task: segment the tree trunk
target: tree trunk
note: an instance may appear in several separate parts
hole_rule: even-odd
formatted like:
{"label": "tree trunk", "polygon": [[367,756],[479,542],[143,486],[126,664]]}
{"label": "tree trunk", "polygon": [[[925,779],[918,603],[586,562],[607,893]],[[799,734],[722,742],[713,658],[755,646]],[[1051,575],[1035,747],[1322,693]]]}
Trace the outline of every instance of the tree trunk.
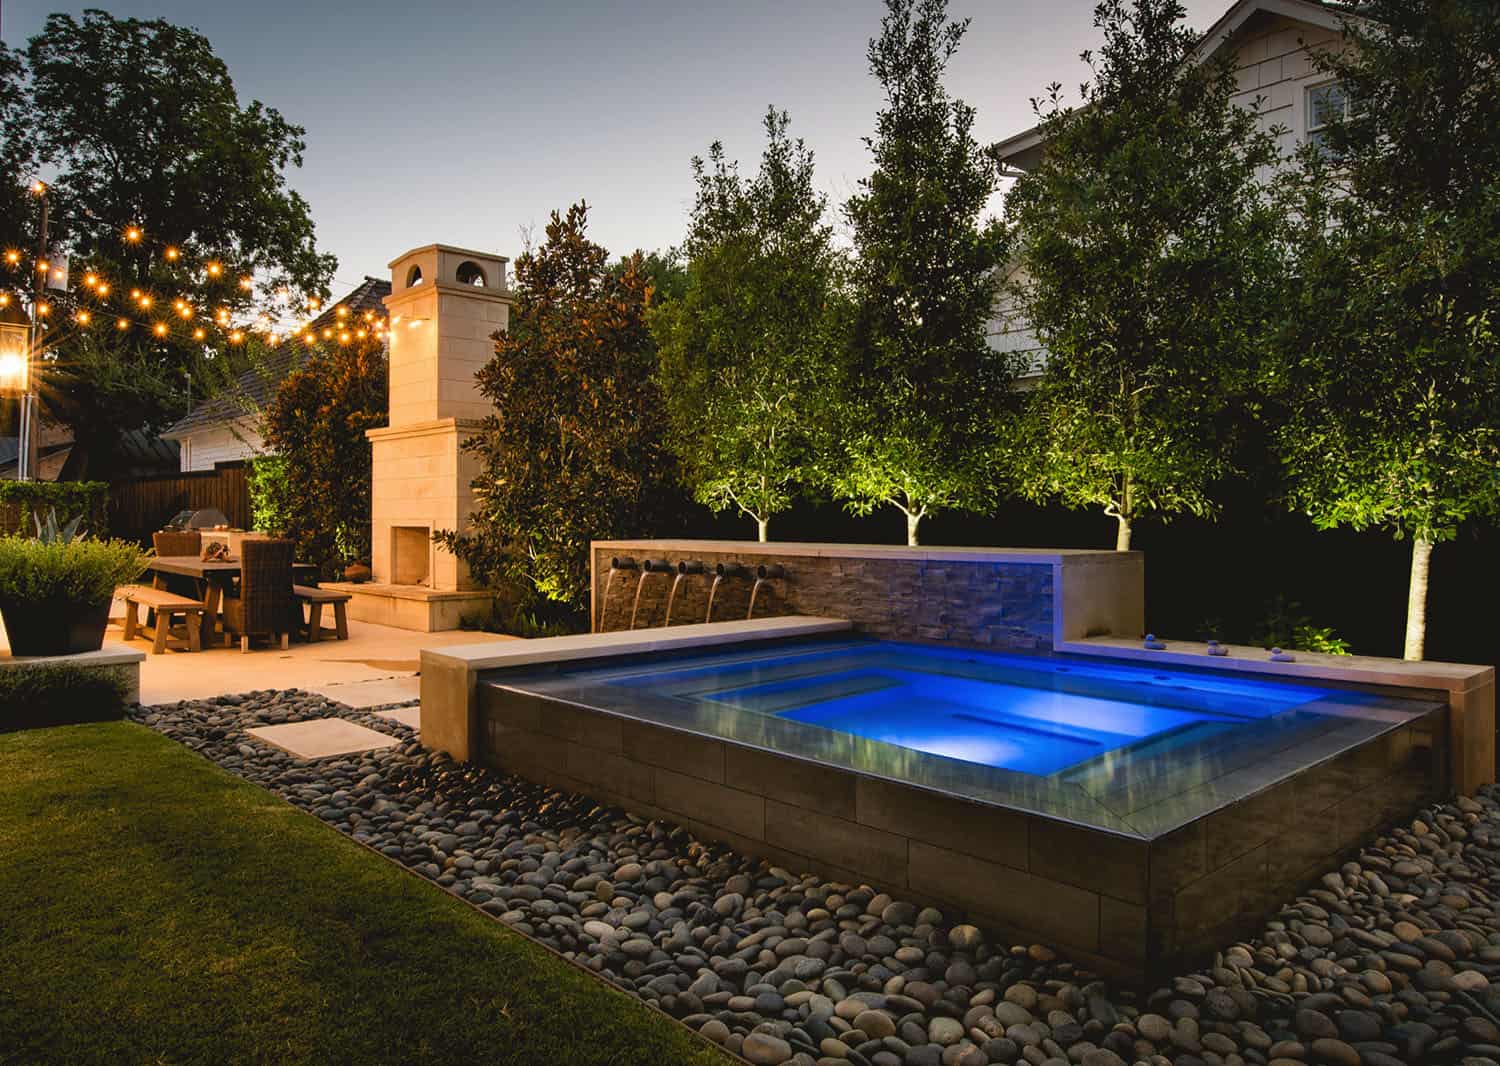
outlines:
{"label": "tree trunk", "polygon": [[758,541],[764,543],[768,541],[768,532],[769,518],[756,517],[758,529]]}
{"label": "tree trunk", "polygon": [[1404,658],[1409,661],[1419,661],[1424,658],[1425,646],[1426,612],[1430,560],[1434,544],[1431,540],[1418,536],[1413,539],[1404,653]]}
{"label": "tree trunk", "polygon": [[1122,515],[1117,515],[1117,532],[1116,551],[1130,551],[1132,529],[1129,518]]}
{"label": "tree trunk", "polygon": [[918,546],[918,527],[922,516],[920,512],[914,512],[906,511],[908,546]]}

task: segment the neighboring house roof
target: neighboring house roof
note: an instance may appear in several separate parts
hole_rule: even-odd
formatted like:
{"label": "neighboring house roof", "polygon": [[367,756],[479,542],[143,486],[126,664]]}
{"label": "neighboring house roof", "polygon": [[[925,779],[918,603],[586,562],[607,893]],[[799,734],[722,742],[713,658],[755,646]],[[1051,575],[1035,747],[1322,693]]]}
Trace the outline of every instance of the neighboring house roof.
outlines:
{"label": "neighboring house roof", "polygon": [[[1355,14],[1349,6],[1336,7],[1316,0],[1238,0],[1202,36],[1194,52],[1194,63],[1202,64],[1214,55],[1253,17],[1259,14],[1284,17],[1334,31],[1341,29],[1342,23]],[[1020,170],[1029,170],[1039,162],[1043,140],[1039,124],[996,143],[992,150],[1001,164]]]}
{"label": "neighboring house roof", "polygon": [[[231,387],[199,404],[160,435],[165,439],[178,441],[203,430],[241,421],[270,400],[285,379],[302,365],[306,357],[306,349],[289,339],[268,355],[261,364],[242,373]],[[346,306],[352,314],[361,314],[370,309],[384,314],[383,298],[392,292],[389,280],[366,276],[363,282],[342,299],[331,304],[308,328],[317,331],[336,323],[337,308]]]}

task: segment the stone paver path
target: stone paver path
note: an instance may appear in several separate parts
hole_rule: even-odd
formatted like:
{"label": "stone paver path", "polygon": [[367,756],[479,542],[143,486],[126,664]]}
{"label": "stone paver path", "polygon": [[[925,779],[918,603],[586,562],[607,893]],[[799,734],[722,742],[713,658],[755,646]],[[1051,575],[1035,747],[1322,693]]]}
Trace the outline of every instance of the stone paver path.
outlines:
{"label": "stone paver path", "polygon": [[340,718],[319,718],[298,722],[249,728],[247,734],[303,759],[317,759],[399,746],[399,741],[394,737]]}

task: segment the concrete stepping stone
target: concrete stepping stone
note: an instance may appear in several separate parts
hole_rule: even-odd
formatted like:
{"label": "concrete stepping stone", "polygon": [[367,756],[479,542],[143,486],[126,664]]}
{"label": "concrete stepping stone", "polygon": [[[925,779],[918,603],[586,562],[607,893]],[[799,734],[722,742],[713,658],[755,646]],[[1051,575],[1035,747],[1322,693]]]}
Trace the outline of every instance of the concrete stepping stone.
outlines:
{"label": "concrete stepping stone", "polygon": [[387,718],[407,726],[412,729],[420,731],[420,706],[414,705],[374,712],[377,716]]}
{"label": "concrete stepping stone", "polygon": [[379,678],[363,681],[307,686],[308,690],[350,707],[360,709],[414,701],[420,697],[420,678],[415,675]]}
{"label": "concrete stepping stone", "polygon": [[246,730],[247,734],[283,750],[299,758],[314,759],[399,746],[401,741],[392,736],[343,719],[330,717],[285,724],[255,727]]}

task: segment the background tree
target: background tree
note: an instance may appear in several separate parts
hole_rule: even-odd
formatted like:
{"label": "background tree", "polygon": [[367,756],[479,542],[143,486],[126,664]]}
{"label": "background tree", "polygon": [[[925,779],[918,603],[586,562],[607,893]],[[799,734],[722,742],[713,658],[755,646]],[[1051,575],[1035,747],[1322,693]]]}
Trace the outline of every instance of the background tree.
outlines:
{"label": "background tree", "polygon": [[1211,514],[1211,484],[1230,472],[1229,435],[1252,368],[1274,322],[1283,258],[1282,209],[1262,179],[1279,161],[1274,132],[1263,131],[1255,114],[1231,101],[1237,89],[1232,52],[1199,65],[1192,56],[1199,37],[1183,24],[1184,10],[1178,0],[1107,0],[1096,7],[1094,22],[1104,37],[1098,54],[1083,53],[1093,73],[1079,108],[1063,106],[1057,84],[1036,106],[1046,147],[1042,161],[1014,185],[1006,200],[1007,218],[1017,233],[1016,307],[1049,353],[1015,452],[1017,488],[1030,498],[1102,510],[1117,521],[1117,549],[1129,549],[1133,525],[1141,515]]}
{"label": "background tree", "polygon": [[[0,187],[14,175],[13,131],[24,131],[19,167],[51,172],[52,244],[70,253],[76,301],[92,312],[97,329],[55,332],[51,350],[63,379],[41,382],[42,402],[52,416],[68,422],[91,456],[108,456],[121,431],[165,422],[204,348],[174,315],[168,335],[158,337],[128,294],[133,290],[183,298],[209,318],[224,309],[241,321],[269,294],[284,288],[323,297],[335,260],[316,251],[306,202],[286,186],[285,171],[301,164],[302,130],[256,100],[242,107],[227,69],[204,36],[160,20],[119,19],[92,9],[77,17],[54,13],[27,46],[24,70],[16,70],[11,53],[0,56],[0,119],[4,119],[6,147],[0,155]],[[90,269],[112,283],[107,299],[82,290],[77,281]],[[27,250],[36,247],[34,210],[24,211],[16,237]],[[136,321],[126,331],[108,328],[119,314]],[[29,254],[21,263],[24,285],[32,268]],[[254,275],[256,287],[247,291],[239,279]]]}
{"label": "background tree", "polygon": [[982,507],[993,495],[988,459],[999,422],[995,414],[1010,402],[1014,361],[989,347],[984,332],[997,295],[1005,245],[1003,226],[984,212],[998,182],[998,164],[972,137],[975,109],[948,95],[941,81],[946,65],[959,46],[969,23],[948,20],[945,0],[888,0],[880,35],[869,43],[869,66],[885,92],[874,137],[865,139],[874,157],[874,170],[844,207],[858,256],[854,279],[858,302],[851,352],[841,390],[843,448],[829,459],[827,477],[832,490],[862,515],[888,503],[906,515],[908,543],[916,544],[921,518],[939,509]]}
{"label": "background tree", "polygon": [[466,445],[481,461],[470,531],[440,531],[438,541],[466,562],[477,579],[493,586],[511,581],[540,596],[582,607],[588,595],[588,545],[592,538],[647,536],[659,531],[677,503],[676,470],[665,444],[665,413],[654,373],[656,355],[646,321],[653,290],[641,270],[641,255],[629,257],[620,269],[611,268],[607,251],[586,237],[587,206],[578,202],[563,215],[553,212],[543,244],[516,259],[514,301],[507,330],[496,339],[496,355],[477,375],[479,389],[497,408]]}
{"label": "background tree", "polygon": [[841,262],[825,220],[826,198],[813,188],[813,152],[788,135],[788,115],[770,108],[763,120],[767,141],[758,174],[747,182],[715,142],[707,160],[693,159],[697,193],[685,245],[687,285],[681,298],[658,305],[650,321],[660,348],[659,379],[668,414],[671,444],[696,499],[716,511],[732,509],[756,522],[759,540],[766,541],[770,518],[790,507],[800,486],[810,481],[819,438],[827,422],[830,369],[835,363],[845,318],[840,284]]}
{"label": "background tree", "polygon": [[[265,445],[278,459],[257,474],[265,519],[274,520],[278,509],[283,528],[276,531],[297,541],[299,558],[317,563],[324,576],[337,576],[347,562],[370,559],[371,447],[364,431],[386,423],[388,405],[386,357],[383,341],[371,337],[346,343],[325,342],[312,352],[302,367],[287,376],[262,416]],[[279,479],[286,490],[278,496],[273,480]]]}
{"label": "background tree", "polygon": [[1315,99],[1328,132],[1302,151],[1298,284],[1293,293],[1284,358],[1269,380],[1286,408],[1278,439],[1290,485],[1290,502],[1320,526],[1381,527],[1412,542],[1404,655],[1413,660],[1424,656],[1428,570],[1434,544],[1454,538],[1461,523],[1500,504],[1500,350],[1495,319],[1500,310],[1500,5],[1490,0],[1374,0],[1345,24],[1348,51],[1317,53],[1314,63],[1337,83]]}
{"label": "background tree", "polygon": [[0,129],[5,133],[0,139],[0,247],[17,248],[30,232],[35,205],[26,193],[35,169],[34,147],[31,139],[23,55],[0,42]]}

